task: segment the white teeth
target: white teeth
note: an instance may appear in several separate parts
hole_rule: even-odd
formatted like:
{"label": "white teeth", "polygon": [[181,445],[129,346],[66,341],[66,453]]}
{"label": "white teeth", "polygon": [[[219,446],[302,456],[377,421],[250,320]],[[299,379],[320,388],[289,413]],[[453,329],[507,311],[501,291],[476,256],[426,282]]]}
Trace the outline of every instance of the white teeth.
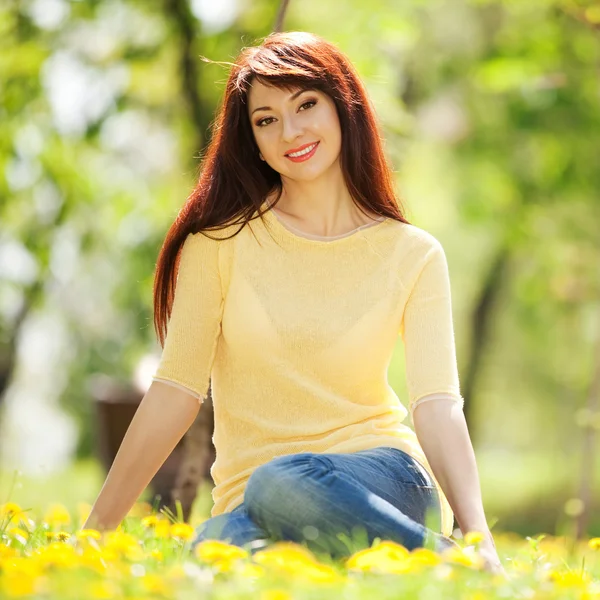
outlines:
{"label": "white teeth", "polygon": [[304,155],[310,152],[316,145],[316,143],[312,145],[303,150],[296,153],[291,153],[287,155],[291,157],[296,157]]}

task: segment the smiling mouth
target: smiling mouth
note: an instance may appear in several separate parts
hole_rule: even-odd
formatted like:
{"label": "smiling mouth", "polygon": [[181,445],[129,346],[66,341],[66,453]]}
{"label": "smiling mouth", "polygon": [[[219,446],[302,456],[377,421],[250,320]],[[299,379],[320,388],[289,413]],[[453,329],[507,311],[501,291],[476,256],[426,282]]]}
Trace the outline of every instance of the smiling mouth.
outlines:
{"label": "smiling mouth", "polygon": [[285,154],[286,157],[296,158],[305,154],[307,154],[311,152],[316,146],[319,142],[315,142],[315,143],[308,144],[302,147],[299,150],[295,151]]}
{"label": "smiling mouth", "polygon": [[284,155],[291,161],[296,163],[308,161],[315,153],[319,145],[319,142],[318,142],[305,146],[302,150]]}

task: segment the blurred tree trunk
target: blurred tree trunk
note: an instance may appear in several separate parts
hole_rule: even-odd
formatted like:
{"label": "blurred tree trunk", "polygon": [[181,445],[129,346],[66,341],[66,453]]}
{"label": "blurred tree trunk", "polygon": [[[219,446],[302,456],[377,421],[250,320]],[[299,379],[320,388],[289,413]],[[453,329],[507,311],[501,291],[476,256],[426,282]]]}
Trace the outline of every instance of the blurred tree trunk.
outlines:
{"label": "blurred tree trunk", "polygon": [[6,393],[14,375],[17,365],[17,344],[22,329],[31,311],[43,302],[46,286],[51,276],[49,265],[49,249],[52,244],[52,236],[54,231],[67,220],[70,214],[71,204],[65,201],[52,221],[41,228],[33,220],[27,231],[22,234],[22,241],[24,246],[34,257],[39,268],[37,277],[22,290],[21,305],[12,321],[0,324],[0,424],[2,415],[2,407]]}
{"label": "blurred tree trunk", "polygon": [[24,291],[20,308],[12,323],[1,332],[3,338],[0,347],[0,409],[2,408],[3,400],[7,390],[12,380],[16,367],[17,343],[20,332],[25,321],[33,306],[41,295],[43,284],[42,280],[37,280],[28,289]]}
{"label": "blurred tree trunk", "polygon": [[205,143],[205,134],[210,121],[210,108],[205,106],[198,91],[199,73],[196,57],[199,44],[202,39],[199,22],[195,19],[191,11],[187,0],[165,0],[165,9],[167,21],[172,24],[178,47],[178,61],[180,72],[182,93],[186,102],[186,106],[195,134],[195,147],[198,153]]}
{"label": "blurred tree trunk", "polygon": [[507,244],[502,244],[491,263],[477,299],[472,315],[471,340],[469,354],[462,380],[461,391],[465,400],[464,407],[465,418],[468,424],[472,424],[472,404],[471,400],[489,340],[489,331],[494,315],[494,307],[503,288],[503,280],[510,255]]}

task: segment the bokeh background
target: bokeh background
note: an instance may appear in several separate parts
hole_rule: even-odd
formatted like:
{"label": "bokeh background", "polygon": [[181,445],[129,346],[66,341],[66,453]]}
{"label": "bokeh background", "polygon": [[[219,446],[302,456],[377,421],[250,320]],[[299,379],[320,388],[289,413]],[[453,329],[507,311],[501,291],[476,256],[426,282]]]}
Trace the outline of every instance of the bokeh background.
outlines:
{"label": "bokeh background", "polygon": [[[312,31],[336,43],[351,58],[365,82],[380,119],[386,147],[410,222],[436,235],[445,248],[450,267],[457,349],[466,415],[479,466],[486,515],[496,531],[563,533],[584,526],[590,535],[600,535],[600,4],[584,0],[289,0],[283,29]],[[3,0],[0,11],[0,503],[9,500],[33,507],[94,501],[107,473],[99,460],[98,391],[111,381],[144,393],[161,353],[152,327],[152,283],[155,263],[162,240],[197,178],[197,169],[227,77],[227,67],[200,60],[232,61],[242,47],[256,44],[273,30],[281,4],[275,0]],[[400,338],[388,377],[401,399],[406,399],[403,350]],[[194,510],[205,513],[211,508],[210,487],[203,485]]]}

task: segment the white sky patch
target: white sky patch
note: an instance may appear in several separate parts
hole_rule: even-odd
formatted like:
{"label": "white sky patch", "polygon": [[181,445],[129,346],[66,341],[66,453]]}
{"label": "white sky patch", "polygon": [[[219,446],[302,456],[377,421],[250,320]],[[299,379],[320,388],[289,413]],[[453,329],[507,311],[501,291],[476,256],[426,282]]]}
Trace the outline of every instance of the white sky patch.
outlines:
{"label": "white sky patch", "polygon": [[59,51],[48,59],[43,66],[42,77],[57,129],[63,135],[82,135],[88,125],[100,119],[114,104],[116,98],[128,84],[129,72],[125,64],[117,64],[105,69],[96,68],[85,64],[72,53],[65,51]]}
{"label": "white sky patch", "polygon": [[203,28],[206,33],[216,33],[225,29],[233,24],[239,12],[239,4],[238,0],[190,0],[190,5],[192,12],[202,23]]}
{"label": "white sky patch", "polygon": [[101,127],[100,136],[101,143],[105,148],[122,153],[129,166],[148,175],[165,172],[176,166],[177,152],[177,141],[172,132],[141,110],[126,110],[112,115],[105,120]]}
{"label": "white sky patch", "polygon": [[23,244],[16,240],[8,240],[0,245],[0,280],[6,280],[24,284],[28,284],[32,283],[38,273],[38,265],[36,260]]}
{"label": "white sky patch", "polygon": [[70,14],[70,7],[69,3],[63,0],[33,0],[28,4],[27,11],[30,17],[39,28],[47,30],[54,30],[59,28],[64,22]]}
{"label": "white sky patch", "polygon": [[31,315],[24,324],[18,343],[18,365],[15,375],[15,382],[6,393],[5,417],[0,434],[1,461],[4,468],[10,471],[17,469],[32,475],[48,475],[66,466],[73,456],[79,435],[77,425],[72,417],[66,414],[60,406],[59,397],[67,383],[68,371],[65,367],[65,362],[73,359],[69,354],[72,345],[64,320],[59,313]]}

